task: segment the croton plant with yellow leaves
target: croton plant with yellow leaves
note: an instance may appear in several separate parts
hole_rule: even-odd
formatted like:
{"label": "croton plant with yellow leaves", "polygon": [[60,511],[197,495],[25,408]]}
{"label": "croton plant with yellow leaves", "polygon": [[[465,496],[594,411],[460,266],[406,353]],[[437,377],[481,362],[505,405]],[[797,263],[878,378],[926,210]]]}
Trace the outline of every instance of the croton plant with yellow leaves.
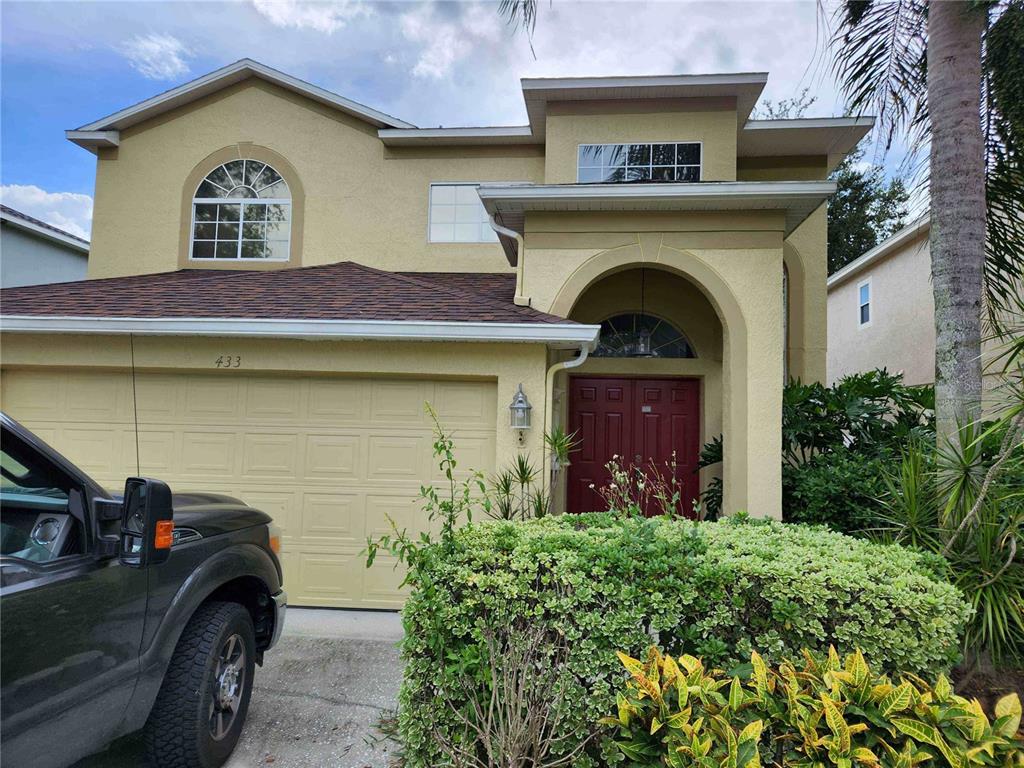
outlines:
{"label": "croton plant with yellow leaves", "polygon": [[651,647],[645,662],[618,654],[630,676],[617,698],[617,715],[602,718],[620,755],[616,762],[630,766],[669,766],[673,768],[905,768],[972,768],[984,766],[1024,768],[1024,739],[1021,734],[1021,701],[1016,693],[1000,699],[991,721],[978,702],[955,695],[949,680],[940,675],[934,685],[909,674],[896,681],[873,674],[859,650],[842,661],[833,647],[824,660],[804,651],[802,665],[786,662],[770,668],[757,653],[752,653],[749,678],[729,677],[719,670],[706,670],[699,659],[686,655],[675,659]]}

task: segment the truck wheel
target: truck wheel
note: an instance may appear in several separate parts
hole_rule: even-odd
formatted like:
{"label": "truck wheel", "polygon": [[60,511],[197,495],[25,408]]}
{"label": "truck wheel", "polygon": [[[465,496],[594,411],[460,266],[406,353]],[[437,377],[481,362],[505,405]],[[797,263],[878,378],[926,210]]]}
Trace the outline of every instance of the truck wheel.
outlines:
{"label": "truck wheel", "polygon": [[253,684],[255,653],[254,629],[250,615],[244,607],[236,603],[212,602],[201,606],[187,624],[180,638],[144,730],[146,750],[151,764],[157,768],[215,768],[223,764],[236,745],[245,721]]}

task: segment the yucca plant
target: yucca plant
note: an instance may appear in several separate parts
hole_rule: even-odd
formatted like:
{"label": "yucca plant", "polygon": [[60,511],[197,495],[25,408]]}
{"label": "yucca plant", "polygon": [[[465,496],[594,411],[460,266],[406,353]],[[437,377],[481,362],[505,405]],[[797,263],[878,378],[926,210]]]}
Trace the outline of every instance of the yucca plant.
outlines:
{"label": "yucca plant", "polygon": [[[963,636],[966,667],[1022,663],[1024,655],[1024,446],[1011,444],[1010,426],[995,430],[988,425],[967,425],[936,454],[916,443],[905,449],[899,468],[887,480],[889,490],[877,528],[870,532],[878,538],[934,552],[948,560],[948,578],[959,588],[976,611]],[[999,474],[993,475],[990,468],[1003,456]]]}
{"label": "yucca plant", "polygon": [[755,652],[751,656],[751,673],[746,681],[704,668],[699,660],[687,655],[675,660],[652,647],[644,663],[620,653],[619,657],[630,676],[617,699],[617,713],[599,721],[614,732],[610,740],[632,766],[664,765],[673,768],[757,768],[768,764],[782,768],[910,768],[923,763],[934,768],[1024,767],[1024,740],[1020,735],[1021,705],[1017,693],[1001,698],[990,721],[979,703],[956,695],[949,681],[941,674],[933,686],[909,674],[897,681],[873,674],[859,650],[841,660],[833,647],[823,660],[804,650],[801,665],[786,661],[772,668]]}

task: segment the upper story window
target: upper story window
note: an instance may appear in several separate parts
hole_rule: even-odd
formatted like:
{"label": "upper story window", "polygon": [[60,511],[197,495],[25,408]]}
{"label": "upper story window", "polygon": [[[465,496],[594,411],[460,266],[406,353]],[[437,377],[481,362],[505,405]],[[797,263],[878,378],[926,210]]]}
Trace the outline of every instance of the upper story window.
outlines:
{"label": "upper story window", "polygon": [[858,324],[860,328],[871,324],[871,285],[870,281],[866,281],[859,284],[857,289],[858,295]]}
{"label": "upper story window", "polygon": [[270,260],[285,261],[289,258],[292,197],[286,182],[272,167],[262,162],[247,159],[231,161],[217,167],[199,184],[193,203],[192,239],[190,255],[192,259]]}
{"label": "upper story window", "polygon": [[429,241],[436,243],[472,243],[497,242],[497,235],[490,225],[487,214],[477,192],[479,184],[469,183],[450,184],[431,184],[429,196]]}
{"label": "upper story window", "polygon": [[580,145],[578,151],[578,171],[577,182],[582,183],[675,182],[698,182],[701,177],[701,144],[697,142],[677,143],[597,144]]}

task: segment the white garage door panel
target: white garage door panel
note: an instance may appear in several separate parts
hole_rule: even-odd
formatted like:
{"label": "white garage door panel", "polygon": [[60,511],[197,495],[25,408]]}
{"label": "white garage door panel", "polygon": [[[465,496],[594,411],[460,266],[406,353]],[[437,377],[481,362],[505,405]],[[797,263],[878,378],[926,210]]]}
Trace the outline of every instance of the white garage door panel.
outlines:
{"label": "white garage door panel", "polygon": [[[431,402],[445,427],[456,432],[456,454],[462,477],[470,468],[490,472],[494,466],[496,389],[491,383],[325,377],[248,376],[232,370],[210,374],[138,374],[136,382],[140,428],[138,446],[142,474],[165,479],[176,491],[203,490],[232,494],[271,514],[283,532],[283,567],[291,601],[296,604],[353,607],[400,607],[403,598],[393,560],[382,556],[369,571],[361,553],[368,537],[391,532],[387,518],[415,533],[428,527],[417,496],[423,482],[444,483],[444,477],[431,454],[433,439],[424,403]],[[0,405],[107,487],[119,490],[126,476],[137,473],[131,378],[126,373],[49,370],[3,371]]]}

